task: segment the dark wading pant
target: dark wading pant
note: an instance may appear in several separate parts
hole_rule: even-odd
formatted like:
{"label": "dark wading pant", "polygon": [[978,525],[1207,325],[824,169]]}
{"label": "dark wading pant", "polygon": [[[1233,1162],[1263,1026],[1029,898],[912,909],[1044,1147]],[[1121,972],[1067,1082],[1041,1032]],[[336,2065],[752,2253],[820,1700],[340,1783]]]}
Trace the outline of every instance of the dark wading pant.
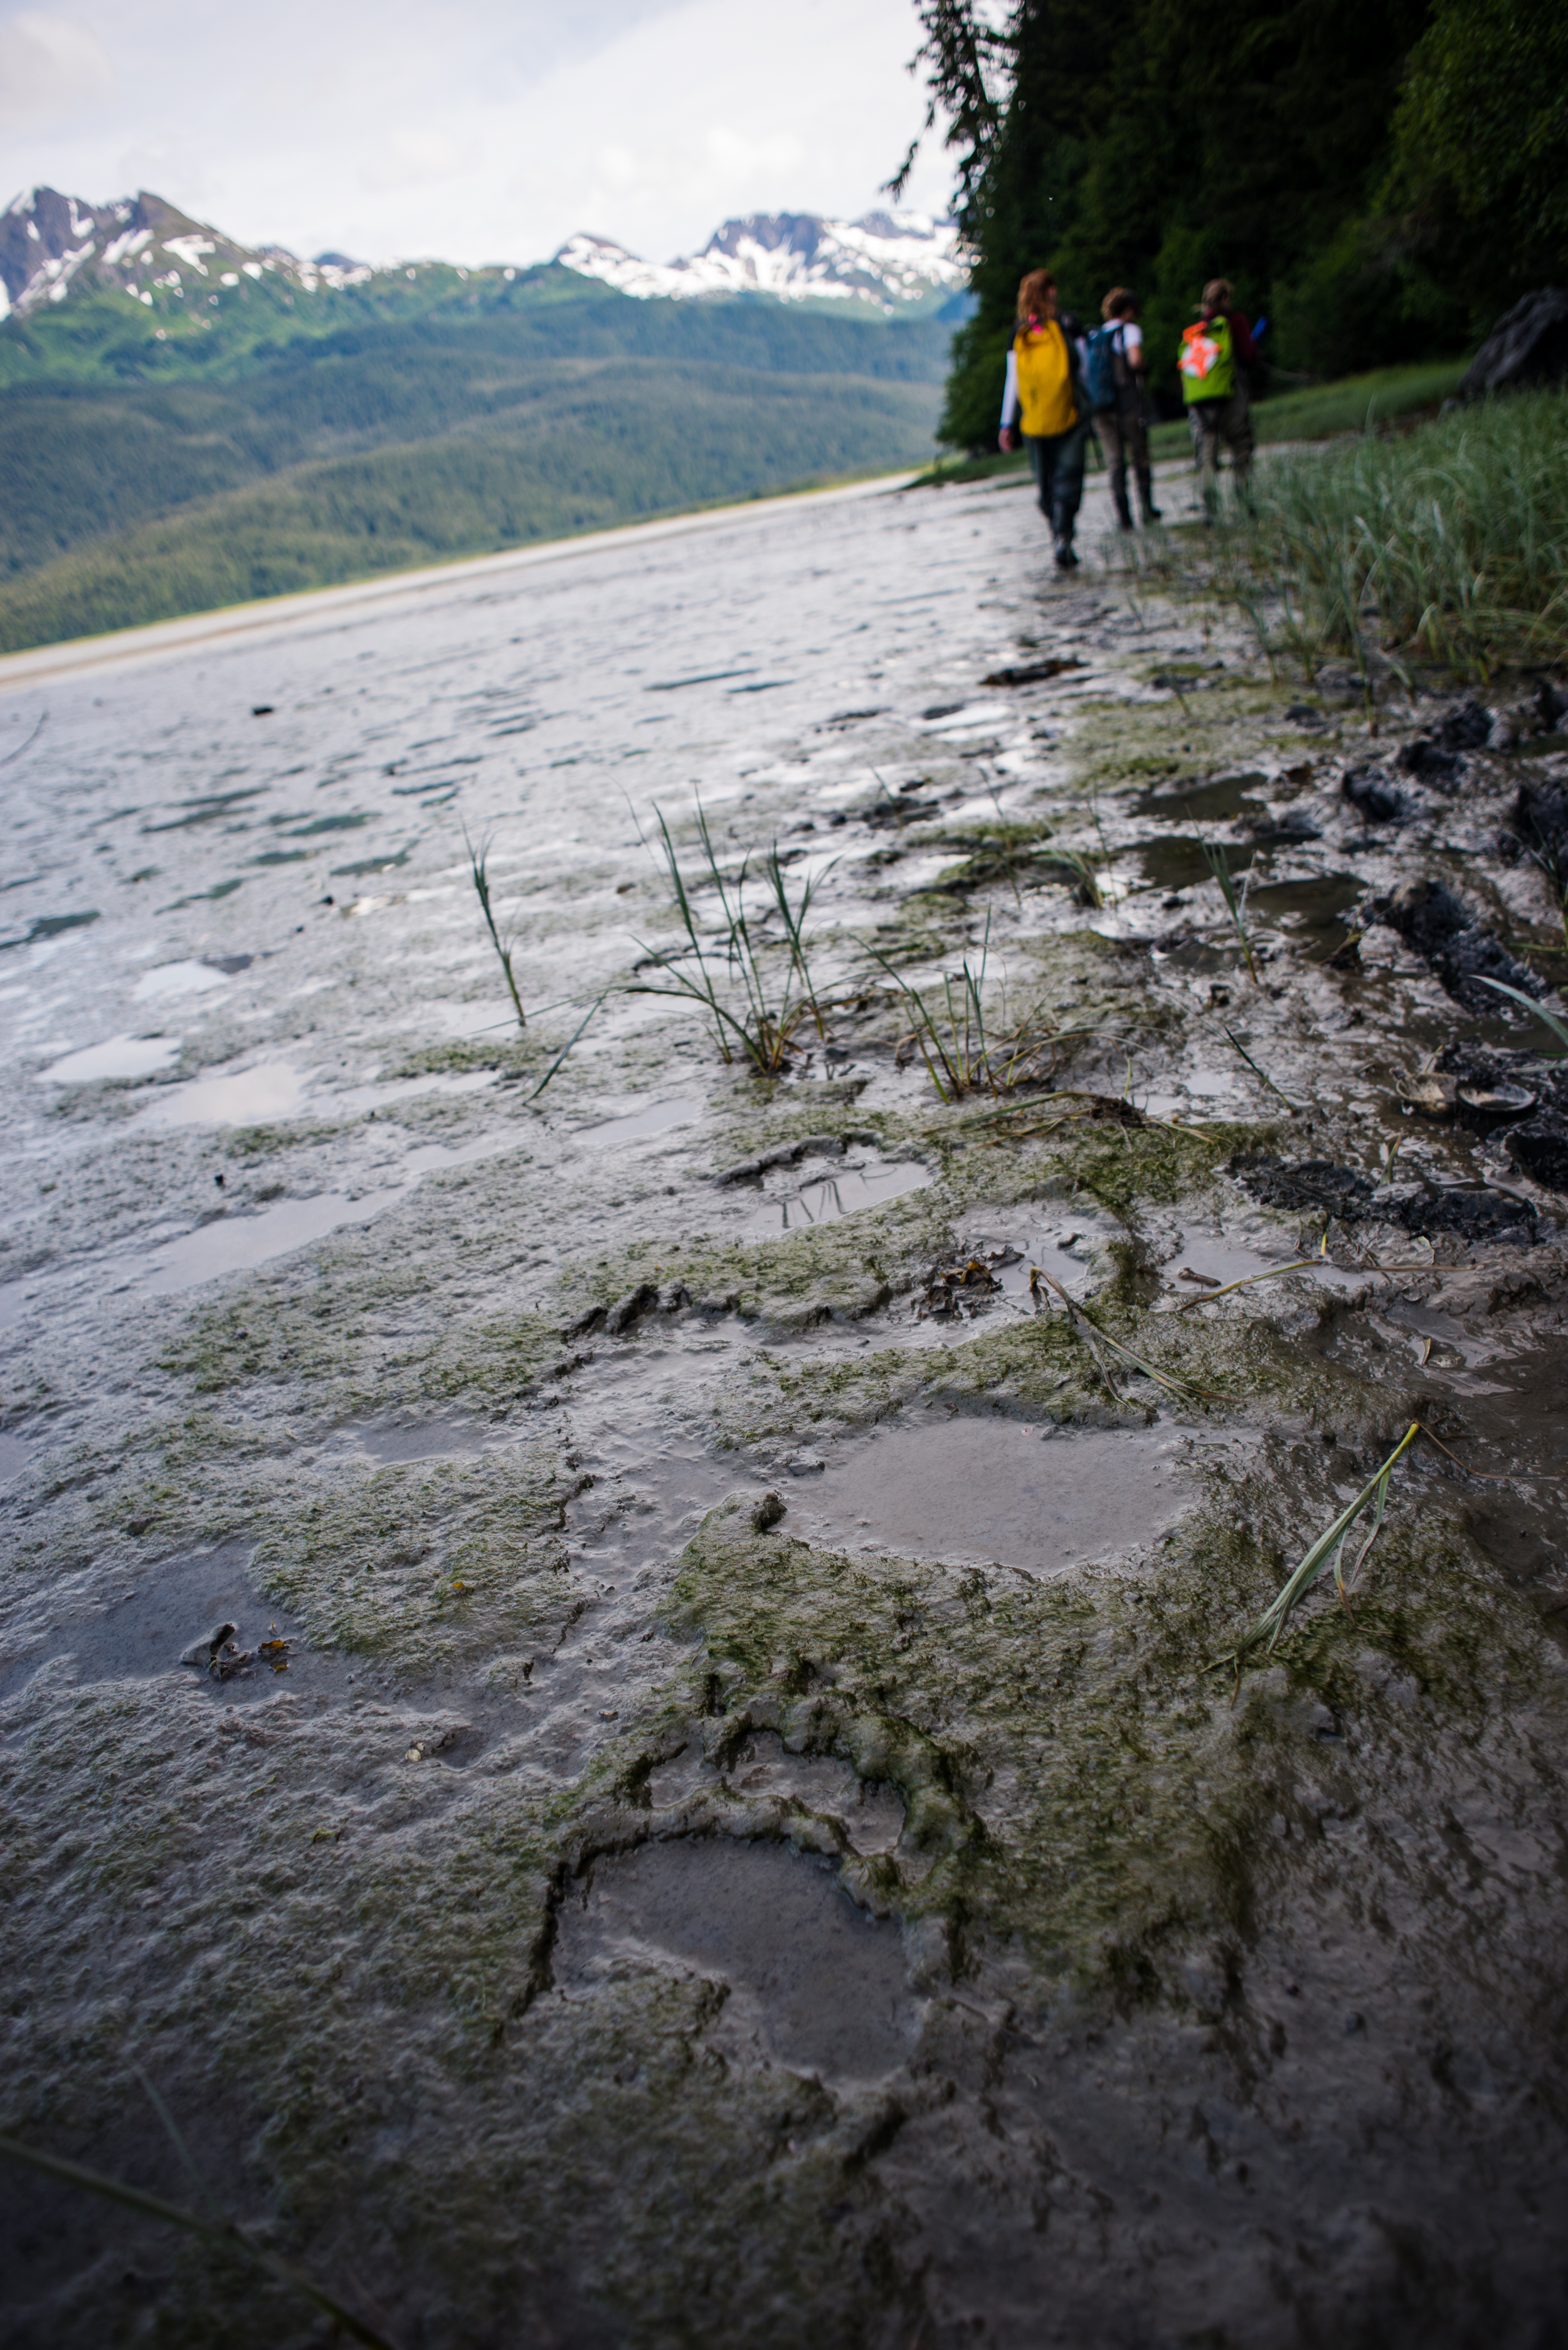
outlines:
{"label": "dark wading pant", "polygon": [[1037,489],[1039,507],[1048,522],[1058,550],[1071,546],[1075,522],[1082,499],[1087,427],[1082,421],[1062,434],[1051,436],[1023,435]]}
{"label": "dark wading pant", "polygon": [[1188,411],[1193,437],[1195,460],[1206,509],[1212,514],[1219,503],[1218,474],[1220,439],[1230,446],[1232,469],[1239,491],[1246,494],[1254,442],[1249,391],[1245,384],[1241,381],[1228,396],[1191,402]]}
{"label": "dark wading pant", "polygon": [[1106,463],[1111,495],[1119,525],[1124,528],[1133,527],[1127,486],[1127,464],[1132,465],[1137,487],[1140,518],[1147,523],[1154,515],[1147,432],[1140,402],[1136,397],[1116,407],[1097,412],[1093,421]]}

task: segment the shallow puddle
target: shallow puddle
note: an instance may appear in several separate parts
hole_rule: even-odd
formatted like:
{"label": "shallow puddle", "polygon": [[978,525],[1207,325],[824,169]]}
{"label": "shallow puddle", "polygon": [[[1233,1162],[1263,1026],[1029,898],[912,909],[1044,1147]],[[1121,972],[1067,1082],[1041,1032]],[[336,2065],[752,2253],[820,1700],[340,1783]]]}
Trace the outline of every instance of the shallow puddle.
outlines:
{"label": "shallow puddle", "polygon": [[132,991],[133,1000],[143,1003],[203,993],[227,984],[232,974],[213,962],[187,960],[158,966],[143,973]]}
{"label": "shallow puddle", "polygon": [[[252,1545],[232,1542],[212,1550],[128,1569],[120,1595],[78,1606],[63,1600],[57,1616],[29,1646],[14,1650],[0,1666],[0,1696],[13,1696],[40,1668],[67,1657],[78,1683],[160,1677],[200,1686],[218,1701],[232,1703],[284,1690],[306,1698],[347,1689],[348,1668],[342,1658],[308,1648],[298,1622],[258,1593],[247,1575]],[[182,1655],[225,1624],[234,1626],[233,1648],[251,1659],[222,1679],[204,1667],[182,1664]]]}
{"label": "shallow puddle", "polygon": [[1261,815],[1264,805],[1255,795],[1267,789],[1267,777],[1259,771],[1194,784],[1189,789],[1170,789],[1143,794],[1133,803],[1133,813],[1180,823],[1226,823],[1234,821],[1243,814]]}
{"label": "shallow puddle", "polygon": [[[1199,840],[1191,837],[1173,837],[1139,845],[1135,852],[1149,884],[1171,892],[1186,890],[1211,881],[1215,878]],[[1223,844],[1229,872],[1236,876],[1250,868],[1260,851],[1255,844]]]}
{"label": "shallow puddle", "polygon": [[1042,1426],[990,1416],[927,1419],[881,1429],[791,1495],[790,1529],[812,1539],[850,1547],[875,1547],[908,1556],[961,1564],[995,1564],[1044,1575],[1133,1550],[1158,1538],[1199,1497],[1189,1472],[1188,1441],[1166,1430],[1044,1431]]}
{"label": "shallow puddle", "polygon": [[712,2037],[729,2054],[845,2081],[879,2079],[906,2060],[919,2020],[896,1929],[859,1912],[842,1891],[830,1866],[774,1845],[706,1837],[654,1843],[594,1862],[586,1883],[571,1886],[558,1913],[554,1970],[557,1984],[578,1996],[630,1967],[673,1960],[694,1973],[724,1982],[730,1994]]}
{"label": "shallow puddle", "polygon": [[43,1080],[65,1085],[143,1078],[165,1070],[181,1051],[180,1038],[140,1038],[122,1035],[69,1053],[39,1073]]}
{"label": "shallow puddle", "polygon": [[1366,884],[1349,875],[1333,874],[1261,885],[1249,893],[1249,903],[1261,916],[1287,924],[1293,931],[1308,933],[1320,954],[1332,953],[1350,937],[1350,926],[1345,918],[1366,895]]}
{"label": "shallow puddle", "polygon": [[304,1078],[286,1063],[264,1063],[233,1075],[202,1078],[168,1089],[141,1114],[144,1125],[161,1128],[202,1124],[248,1124],[291,1117],[301,1105],[306,1088]]}
{"label": "shallow puddle", "polygon": [[343,1226],[369,1222],[400,1193],[395,1189],[375,1191],[354,1200],[337,1191],[285,1202],[254,1214],[224,1215],[161,1249],[137,1284],[147,1295],[166,1295],[232,1272],[253,1268]]}
{"label": "shallow puddle", "polygon": [[746,1229],[746,1237],[759,1239],[774,1237],[811,1225],[823,1224],[928,1186],[931,1180],[929,1170],[914,1161],[879,1169],[852,1170],[806,1182],[787,1197],[767,1201],[753,1211]]}
{"label": "shallow puddle", "polygon": [[600,1145],[634,1140],[698,1120],[703,1114],[703,1103],[691,1099],[675,1099],[653,1103],[628,1113],[576,1129],[576,1139]]}

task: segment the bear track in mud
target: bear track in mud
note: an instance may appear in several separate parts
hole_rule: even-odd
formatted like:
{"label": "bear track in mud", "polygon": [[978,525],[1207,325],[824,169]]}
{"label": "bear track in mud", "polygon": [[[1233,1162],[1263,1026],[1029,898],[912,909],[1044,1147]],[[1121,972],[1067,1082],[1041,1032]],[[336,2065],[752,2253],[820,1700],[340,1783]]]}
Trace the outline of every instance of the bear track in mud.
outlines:
{"label": "bear track in mud", "polygon": [[[1567,1561],[1562,1055],[1475,974],[1521,975],[1550,1008],[1567,972],[1544,872],[1568,782],[1555,687],[1382,702],[1330,675],[1303,700],[1201,613],[1043,576],[1033,511],[1009,484],[820,502],[286,616],[248,638],[152,642],[67,676],[0,663],[0,734],[19,858],[5,999],[15,1125],[0,1289],[9,1537],[0,1661],[7,2000],[3,2132],[180,2201],[193,2193],[132,2069],[146,2069],[223,2205],[400,2345],[1539,2345],[1565,2305],[1561,1975]],[[18,2170],[6,2198],[5,2340],[17,2345],[307,2345],[321,2324],[272,2280]],[[812,967],[829,1014],[776,1080],[725,1066],[689,1008],[626,991],[680,935],[649,840],[657,807],[695,870],[694,783],[730,874],[777,839],[789,887],[813,880]],[[886,964],[925,993],[985,951],[995,1018],[1055,1040],[1016,1095],[940,1099]],[[1272,1657],[1241,1678],[1210,1669],[1416,1417],[1424,1422],[1348,1609],[1320,1584]],[[530,1024],[518,1033],[473,899],[458,818],[488,857]],[[1247,889],[1251,977],[1206,849]],[[536,1099],[547,1066],[603,991],[605,1005]]]}

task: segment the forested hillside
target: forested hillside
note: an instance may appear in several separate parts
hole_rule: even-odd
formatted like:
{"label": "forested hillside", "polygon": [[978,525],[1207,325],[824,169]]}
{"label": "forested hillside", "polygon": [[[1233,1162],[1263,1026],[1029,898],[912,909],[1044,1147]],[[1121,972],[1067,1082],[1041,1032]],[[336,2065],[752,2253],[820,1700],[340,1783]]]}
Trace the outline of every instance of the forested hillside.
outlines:
{"label": "forested hillside", "polygon": [[923,459],[930,450],[952,329],[942,321],[835,314],[746,297],[700,304],[639,300],[548,266],[486,290],[431,285],[415,316],[329,294],[298,329],[269,287],[220,318],[213,335],[155,344],[118,294],[97,295],[5,328],[0,341],[11,381],[0,394],[0,649],[9,649],[635,519],[656,513]]}
{"label": "forested hillside", "polygon": [[1113,283],[1136,288],[1167,394],[1175,394],[1174,348],[1207,277],[1231,277],[1245,311],[1272,319],[1269,348],[1277,369],[1297,378],[1326,378],[1397,362],[1450,356],[1473,341],[1521,291],[1560,276],[1568,262],[1568,17],[1556,0],[1020,0],[1002,25],[981,0],[928,0],[920,9],[933,98],[948,119],[961,177],[960,224],[976,255],[977,313],[958,337],[943,440],[980,447],[994,432],[1001,365],[1019,277],[1026,267],[1052,265],[1069,306],[1092,318]]}

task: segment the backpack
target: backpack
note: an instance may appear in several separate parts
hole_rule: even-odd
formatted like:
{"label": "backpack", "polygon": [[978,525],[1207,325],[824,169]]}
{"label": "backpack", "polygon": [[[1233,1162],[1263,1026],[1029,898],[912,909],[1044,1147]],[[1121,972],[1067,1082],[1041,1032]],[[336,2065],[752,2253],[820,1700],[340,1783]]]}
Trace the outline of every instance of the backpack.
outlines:
{"label": "backpack", "polygon": [[1185,404],[1226,398],[1235,390],[1237,375],[1234,348],[1229,321],[1221,312],[1208,319],[1201,319],[1184,330],[1178,362]]}
{"label": "backpack", "polygon": [[1117,403],[1119,385],[1116,370],[1116,339],[1121,328],[1120,320],[1112,320],[1093,332],[1086,339],[1085,348],[1084,385],[1089,406],[1096,412],[1114,408]]}

